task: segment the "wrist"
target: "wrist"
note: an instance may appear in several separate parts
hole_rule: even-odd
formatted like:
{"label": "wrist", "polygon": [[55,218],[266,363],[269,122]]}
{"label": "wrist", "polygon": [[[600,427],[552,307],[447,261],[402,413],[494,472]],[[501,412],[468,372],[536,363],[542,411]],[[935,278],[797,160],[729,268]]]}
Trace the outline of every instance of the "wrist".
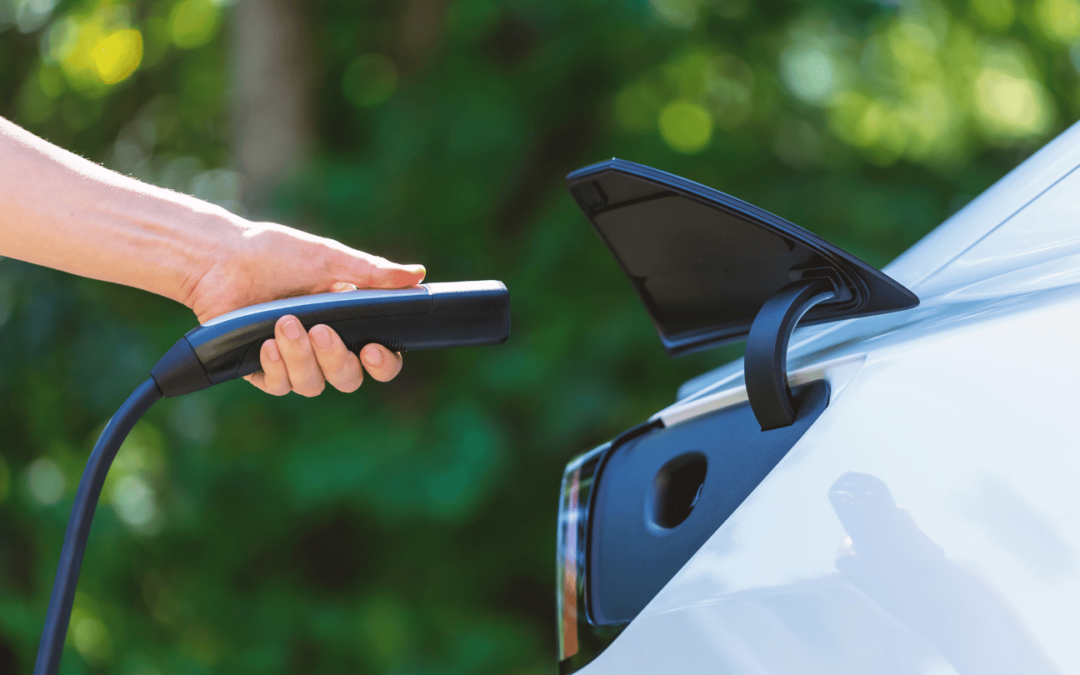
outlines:
{"label": "wrist", "polygon": [[178,285],[171,292],[163,294],[185,305],[199,316],[203,299],[213,285],[240,278],[249,258],[247,235],[257,228],[255,224],[222,209],[219,213],[200,213],[182,233],[190,240],[182,248],[182,260],[177,267],[181,272]]}

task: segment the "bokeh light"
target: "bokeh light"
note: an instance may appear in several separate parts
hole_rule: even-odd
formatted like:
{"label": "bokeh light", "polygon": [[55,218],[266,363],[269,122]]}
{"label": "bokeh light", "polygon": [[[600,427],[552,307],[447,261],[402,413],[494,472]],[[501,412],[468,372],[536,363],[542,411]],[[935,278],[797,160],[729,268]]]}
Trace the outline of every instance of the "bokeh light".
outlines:
{"label": "bokeh light", "polygon": [[983,59],[983,66],[974,84],[974,96],[978,120],[989,137],[995,140],[1008,140],[1041,135],[1047,131],[1054,122],[1055,114],[1051,98],[1041,83],[1028,75],[1032,70],[1025,50],[1019,44],[1007,43],[986,48]]}
{"label": "bokeh light", "polygon": [[114,84],[123,80],[130,76],[140,64],[143,53],[143,43],[141,34],[138,30],[127,29],[113,32],[95,45],[91,54],[101,81],[106,84]]}
{"label": "bokeh light", "polygon": [[685,100],[677,100],[668,104],[660,111],[659,126],[662,137],[671,147],[679,152],[690,154],[700,152],[707,147],[712,137],[713,121],[709,112],[699,105]]}
{"label": "bokeh light", "polygon": [[1039,26],[1045,35],[1053,40],[1065,45],[1070,45],[1080,37],[1080,3],[1076,0],[1038,0],[1035,4],[1035,13]]}
{"label": "bokeh light", "polygon": [[30,495],[39,503],[43,505],[49,505],[57,503],[63,495],[66,485],[64,476],[58,464],[51,459],[43,457],[35,461],[27,467],[25,472],[26,482]]}
{"label": "bokeh light", "polygon": [[8,0],[0,4],[0,30],[13,23],[21,33],[31,33],[47,23],[59,0]]}
{"label": "bokeh light", "polygon": [[698,8],[699,0],[649,0],[649,5],[656,17],[665,23],[680,28],[689,28],[696,22],[698,15]]}
{"label": "bokeh light", "polygon": [[613,118],[621,129],[634,134],[657,130],[668,147],[682,154],[696,154],[709,146],[715,127],[729,132],[749,120],[753,112],[755,77],[752,68],[743,60],[732,54],[718,53],[710,49],[695,49],[683,53],[676,58],[652,70],[639,80],[624,87],[612,101]]}
{"label": "bokeh light", "polygon": [[785,83],[793,94],[803,100],[814,105],[827,105],[841,85],[837,64],[824,40],[801,36],[784,51],[781,58],[781,73]]}
{"label": "bokeh light", "polygon": [[213,0],[182,0],[173,7],[168,19],[168,29],[172,42],[178,47],[185,49],[193,49],[204,45],[211,40],[217,31],[221,20],[219,5]]}
{"label": "bokeh light", "polygon": [[155,480],[159,480],[164,467],[164,440],[160,432],[150,423],[142,420],[125,441],[107,478],[103,493],[119,520],[134,531],[144,535],[156,535],[165,527],[165,517],[158,504],[158,496],[154,487]]}
{"label": "bokeh light", "polygon": [[[143,40],[140,31],[131,27],[129,7],[123,6],[104,6],[89,14],[71,14],[52,24],[46,37],[46,64],[58,63],[67,79],[68,84],[77,90],[92,96],[102,96],[105,86],[116,84],[130,77],[140,65],[143,54]],[[43,75],[41,90],[52,97],[57,95],[56,79]]]}
{"label": "bokeh light", "polygon": [[107,662],[112,655],[114,644],[112,635],[100,617],[101,613],[100,605],[85,593],[79,591],[76,595],[69,626],[69,640],[88,663],[92,665],[100,665]]}

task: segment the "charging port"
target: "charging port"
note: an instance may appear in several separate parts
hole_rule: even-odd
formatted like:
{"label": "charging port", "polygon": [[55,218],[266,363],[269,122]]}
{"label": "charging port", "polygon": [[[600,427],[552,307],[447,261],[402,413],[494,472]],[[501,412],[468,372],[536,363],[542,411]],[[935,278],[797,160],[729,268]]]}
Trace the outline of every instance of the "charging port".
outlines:
{"label": "charging port", "polygon": [[704,454],[694,452],[682,455],[673,459],[664,465],[655,477],[653,486],[652,517],[655,524],[662,528],[670,529],[678,526],[688,517],[696,505],[703,489],[707,468],[707,460]]}

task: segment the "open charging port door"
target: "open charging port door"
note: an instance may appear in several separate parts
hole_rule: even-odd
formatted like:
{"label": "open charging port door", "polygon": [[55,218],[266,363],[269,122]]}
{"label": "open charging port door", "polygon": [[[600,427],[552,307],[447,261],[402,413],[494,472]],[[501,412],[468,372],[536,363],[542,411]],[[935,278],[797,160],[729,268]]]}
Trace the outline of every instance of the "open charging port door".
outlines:
{"label": "open charging port door", "polygon": [[652,319],[665,351],[673,356],[746,339],[746,379],[750,404],[764,431],[789,425],[795,421],[795,407],[786,383],[786,355],[789,338],[797,323],[814,324],[901,310],[919,305],[916,295],[871,266],[817,236],[781,218],[731,196],[650,167],[615,159],[575,171],[567,177],[568,189],[625,272]]}
{"label": "open charging port door", "polygon": [[666,353],[673,356],[746,339],[744,368],[747,402],[686,420],[666,429],[660,417],[635,428],[568,466],[561,505],[559,550],[561,671],[566,674],[582,667],[614,639],[618,627],[631,621],[768,475],[829,405],[829,384],[821,379],[790,389],[787,374],[787,349],[794,327],[901,310],[918,306],[918,298],[902,285],[848,253],[792,223],[728,195],[650,167],[615,159],[575,171],[566,178],[571,194],[621,266],[652,319]]}

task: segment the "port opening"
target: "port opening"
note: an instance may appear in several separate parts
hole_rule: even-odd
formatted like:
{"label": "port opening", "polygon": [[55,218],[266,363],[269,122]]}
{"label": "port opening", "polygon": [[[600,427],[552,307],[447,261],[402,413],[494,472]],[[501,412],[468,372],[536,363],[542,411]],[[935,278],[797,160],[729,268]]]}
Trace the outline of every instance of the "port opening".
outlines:
{"label": "port opening", "polygon": [[702,495],[707,469],[707,460],[704,454],[696,452],[681,455],[666,463],[655,476],[653,483],[650,516],[655,525],[665,529],[672,529],[683,523],[693,510]]}

